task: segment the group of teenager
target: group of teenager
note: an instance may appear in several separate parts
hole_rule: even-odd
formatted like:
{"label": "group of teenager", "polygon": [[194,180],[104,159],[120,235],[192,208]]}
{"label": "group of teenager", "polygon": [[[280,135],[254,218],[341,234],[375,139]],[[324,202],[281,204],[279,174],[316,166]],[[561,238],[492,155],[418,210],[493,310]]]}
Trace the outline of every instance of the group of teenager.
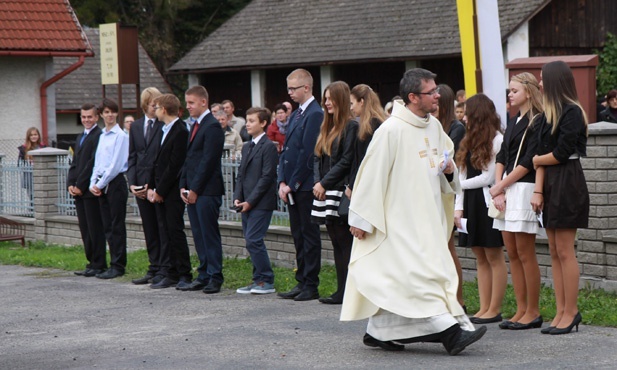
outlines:
{"label": "group of teenager", "polygon": [[[467,99],[465,125],[455,118],[454,93],[447,85],[436,86],[432,72],[417,68],[406,72],[400,84],[401,100],[394,101],[392,115],[387,120],[376,93],[364,83],[351,88],[341,80],[325,87],[320,105],[312,94],[313,78],[305,69],[294,70],[287,78],[287,93],[299,107],[284,122],[284,143],[278,146],[266,136],[272,117],[268,108],[247,109],[245,131],[251,138],[242,148],[233,205],[242,215],[242,228],[254,270],[249,284],[236,290],[242,294],[274,293],[274,275],[264,240],[278,197],[287,204],[296,254],[296,284],[290,291],[277,293],[280,298],[307,301],[317,299],[326,304],[343,304],[341,320],[370,319],[363,343],[388,350],[402,350],[404,344],[421,341],[441,342],[452,356],[482,337],[487,327],[473,328],[473,324],[502,321],[501,306],[507,282],[507,270],[502,248],[506,245],[517,304],[515,316],[500,323],[500,328],[518,330],[542,326],[539,310],[540,273],[535,254],[535,236],[541,223],[548,234],[557,307],[555,319],[542,333],[559,334],[568,333],[582,321],[576,305],[578,290],[578,268],[574,248],[576,229],[587,226],[589,198],[579,158],[586,154],[587,120],[576,95],[573,74],[563,61],[544,65],[540,84],[529,72],[511,78],[509,102],[520,110],[502,135],[494,103],[482,93]],[[180,103],[176,97],[148,87],[142,94],[143,117],[132,123],[129,136],[117,126],[117,104],[105,98],[100,113],[106,125],[103,131],[96,126],[100,109],[89,103],[82,107],[81,118],[85,131],[78,137],[67,185],[75,201],[88,264],[78,275],[112,278],[123,275],[126,263],[126,233],[124,221],[128,188],[138,200],[150,265],[147,273],[132,283],[210,294],[220,292],[223,281],[222,247],[218,221],[224,188],[221,167],[225,133],[210,111],[206,88],[196,85],[185,92],[186,107],[194,124],[189,127],[178,118]],[[460,265],[452,242],[454,223],[460,229],[460,245],[470,247],[477,258],[480,310],[469,319],[464,315]],[[318,297],[321,258],[320,225],[325,225],[333,247],[338,289],[329,297]],[[192,274],[183,218],[186,206],[199,262],[195,279]],[[491,203],[505,216],[492,220],[486,211]],[[105,239],[110,244],[111,268],[106,268]]]}

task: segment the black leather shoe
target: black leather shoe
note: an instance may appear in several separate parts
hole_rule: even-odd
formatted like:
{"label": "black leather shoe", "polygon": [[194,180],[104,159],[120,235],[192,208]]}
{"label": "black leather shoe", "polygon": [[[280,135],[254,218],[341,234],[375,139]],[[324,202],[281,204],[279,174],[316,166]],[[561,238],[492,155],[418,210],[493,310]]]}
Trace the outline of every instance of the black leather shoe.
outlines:
{"label": "black leather shoe", "polygon": [[319,298],[319,302],[326,304],[338,305],[342,304],[342,300],[331,296],[329,297],[327,297]]}
{"label": "black leather shoe", "polygon": [[297,285],[290,290],[291,291],[285,292],[279,292],[277,295],[282,298],[285,299],[293,299],[297,296],[302,292],[302,289]]}
{"label": "black leather shoe", "polygon": [[502,316],[500,312],[499,314],[493,317],[489,318],[484,318],[472,317],[471,316],[470,321],[475,324],[485,324],[497,322],[502,321]]}
{"label": "black leather shoe", "polygon": [[212,280],[203,288],[203,292],[206,294],[212,294],[220,292],[222,284],[222,282]]}
{"label": "black leather shoe", "polygon": [[85,270],[77,271],[74,272],[75,275],[80,276],[84,276],[85,274],[89,269],[87,267]]}
{"label": "black leather shoe", "polygon": [[179,282],[176,280],[174,280],[168,277],[164,277],[162,280],[155,284],[151,284],[149,288],[156,289],[162,289],[171,287],[176,285]]}
{"label": "black leather shoe", "polygon": [[182,291],[187,290],[191,283],[191,280],[189,280],[185,278],[180,278],[180,279],[176,286],[176,290],[180,290]]}
{"label": "black leather shoe", "polygon": [[473,331],[460,330],[462,331],[452,348],[448,349],[448,354],[453,356],[458,354],[464,350],[468,346],[482,338],[482,336],[486,333],[487,329],[486,326],[482,326]]}
{"label": "black leather shoe", "polygon": [[305,289],[299,294],[294,298],[294,301],[307,301],[317,299],[319,298],[319,293],[315,289],[315,291],[307,289]]}
{"label": "black leather shoe", "polygon": [[383,349],[387,351],[404,351],[404,345],[394,343],[393,341],[381,341],[377,339],[366,333],[363,338],[363,342],[366,346],[373,347],[378,347]]}
{"label": "black leather shoe", "polygon": [[540,316],[533,320],[529,323],[525,324],[518,322],[513,323],[510,327],[509,329],[512,330],[522,330],[534,328],[539,328],[542,326],[543,320],[542,316]]}
{"label": "black leather shoe", "polygon": [[156,284],[163,280],[165,277],[166,276],[156,274],[158,275],[155,275],[150,282],[152,284]]}
{"label": "black leather shoe", "polygon": [[509,320],[504,320],[499,324],[499,328],[502,329],[510,329],[511,325],[512,327],[513,322]]}
{"label": "black leather shoe", "polygon": [[86,269],[84,274],[83,276],[87,277],[91,277],[96,276],[96,275],[104,272],[106,270],[100,269]]}
{"label": "black leather shoe", "polygon": [[103,279],[111,279],[124,275],[124,272],[117,270],[113,268],[111,268],[94,276],[98,277],[96,278]]}
{"label": "black leather shoe", "polygon": [[131,282],[136,285],[142,285],[147,284],[152,282],[153,277],[154,276],[150,274],[146,274],[146,275],[140,278],[131,280],[133,281]]}
{"label": "black leather shoe", "polygon": [[202,290],[208,285],[207,282],[205,282],[199,279],[195,279],[189,284],[185,286],[183,283],[183,286],[179,288],[177,287],[179,290],[184,291],[195,291]]}

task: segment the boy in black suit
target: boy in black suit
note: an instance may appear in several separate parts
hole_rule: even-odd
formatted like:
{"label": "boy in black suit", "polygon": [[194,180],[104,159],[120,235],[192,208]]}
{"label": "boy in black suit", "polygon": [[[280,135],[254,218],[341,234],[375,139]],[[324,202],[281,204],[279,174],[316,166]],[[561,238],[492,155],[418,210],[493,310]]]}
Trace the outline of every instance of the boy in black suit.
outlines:
{"label": "boy in black suit", "polygon": [[184,203],[180,197],[179,186],[179,178],[181,169],[186,157],[188,137],[188,132],[185,125],[178,117],[180,102],[178,98],[171,94],[165,94],[154,99],[156,117],[165,124],[153,139],[158,143],[159,147],[154,160],[148,185],[148,200],[154,204],[158,226],[159,237],[161,245],[158,264],[159,270],[156,274],[165,277],[159,282],[150,286],[154,289],[167,288],[177,284],[181,287],[190,285],[192,279],[189,250],[184,229]]}
{"label": "boy in black suit", "polygon": [[276,188],[278,153],[276,147],[265,134],[271,115],[270,111],[265,108],[252,107],[247,111],[246,130],[252,138],[243,148],[234,196],[234,204],[237,210],[242,213],[242,224],[247,250],[249,251],[254,268],[252,282],[247,286],[239,288],[236,292],[242,294],[261,294],[274,293],[274,275],[264,241],[271,219],[273,212],[277,205],[277,198]]}

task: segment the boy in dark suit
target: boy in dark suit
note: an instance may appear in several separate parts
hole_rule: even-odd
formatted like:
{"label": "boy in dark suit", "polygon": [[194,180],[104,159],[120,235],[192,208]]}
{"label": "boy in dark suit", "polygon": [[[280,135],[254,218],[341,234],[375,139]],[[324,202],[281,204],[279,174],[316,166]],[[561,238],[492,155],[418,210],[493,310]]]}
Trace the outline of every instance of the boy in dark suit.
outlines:
{"label": "boy in dark suit", "polygon": [[265,108],[252,107],[247,111],[246,130],[252,138],[243,148],[234,196],[234,204],[238,211],[242,213],[242,225],[247,249],[250,254],[253,265],[253,278],[251,284],[240,288],[235,292],[242,294],[263,294],[274,293],[274,275],[264,241],[271,219],[273,212],[277,205],[276,185],[278,154],[276,147],[265,134],[271,115],[270,111]]}
{"label": "boy in dark suit", "polygon": [[181,169],[186,157],[188,134],[185,124],[178,117],[180,102],[178,98],[171,94],[166,94],[154,99],[156,117],[165,124],[153,138],[159,148],[155,156],[148,185],[148,200],[154,204],[155,211],[158,222],[158,234],[161,245],[158,262],[159,270],[156,275],[165,277],[159,282],[152,284],[151,288],[156,289],[167,288],[177,284],[181,287],[190,285],[192,278],[189,250],[184,229],[184,203],[180,197],[179,184],[179,177]]}

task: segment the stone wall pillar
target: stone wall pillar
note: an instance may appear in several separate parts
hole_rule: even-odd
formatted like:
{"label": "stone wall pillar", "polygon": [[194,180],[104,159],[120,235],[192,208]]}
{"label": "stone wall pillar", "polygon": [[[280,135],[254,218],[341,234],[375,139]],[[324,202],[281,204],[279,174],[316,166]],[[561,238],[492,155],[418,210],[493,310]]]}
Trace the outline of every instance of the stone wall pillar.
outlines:
{"label": "stone wall pillar", "polygon": [[58,197],[58,181],[57,156],[68,156],[68,151],[54,148],[44,148],[30,151],[29,153],[33,158],[33,183],[35,230],[36,239],[41,240],[48,241],[46,222],[49,217],[57,215],[58,211],[57,205]]}

